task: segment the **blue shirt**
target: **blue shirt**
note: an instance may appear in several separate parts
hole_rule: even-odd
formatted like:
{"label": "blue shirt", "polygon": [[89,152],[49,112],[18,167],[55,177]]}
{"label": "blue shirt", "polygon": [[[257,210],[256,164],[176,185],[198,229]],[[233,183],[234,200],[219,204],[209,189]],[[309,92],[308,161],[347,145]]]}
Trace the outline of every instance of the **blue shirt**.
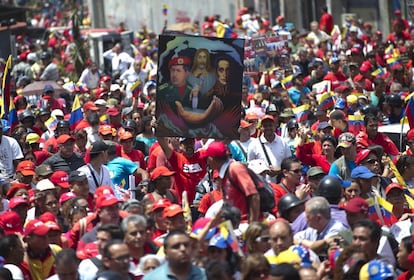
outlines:
{"label": "blue shirt", "polygon": [[110,177],[112,181],[115,186],[123,187],[125,189],[129,189],[129,176],[131,175],[137,170],[138,166],[133,162],[127,159],[121,157],[117,157],[107,163],[107,168],[109,169]]}
{"label": "blue shirt", "polygon": [[292,87],[288,90],[288,94],[289,94],[291,99],[293,103],[297,106],[299,105],[301,96],[304,95],[306,96],[310,91],[309,88],[305,87],[303,87],[301,91],[300,91],[294,87]]}
{"label": "blue shirt", "polygon": [[329,237],[336,235],[341,231],[345,230],[346,229],[344,225],[340,222],[331,219],[325,228],[319,233],[318,233],[316,229],[309,227],[307,229],[300,232],[293,236],[299,240],[306,240],[313,241],[322,240]]}
{"label": "blue shirt", "polygon": [[[168,263],[168,261],[148,274],[144,276],[143,280],[173,280],[177,279],[172,273],[169,268]],[[184,279],[189,280],[207,280],[207,278],[204,269],[201,268],[194,265],[191,266],[191,271],[187,277]]]}

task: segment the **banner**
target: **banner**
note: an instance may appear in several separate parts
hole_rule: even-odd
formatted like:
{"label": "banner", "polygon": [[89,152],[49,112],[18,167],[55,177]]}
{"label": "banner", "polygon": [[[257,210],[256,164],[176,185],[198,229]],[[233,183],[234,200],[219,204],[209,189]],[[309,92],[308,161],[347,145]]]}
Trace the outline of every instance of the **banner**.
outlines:
{"label": "banner", "polygon": [[158,122],[156,136],[174,136],[196,138],[239,139],[238,129],[241,113],[241,94],[243,71],[244,40],[238,39],[183,36],[159,35],[159,54],[156,105],[156,115]]}

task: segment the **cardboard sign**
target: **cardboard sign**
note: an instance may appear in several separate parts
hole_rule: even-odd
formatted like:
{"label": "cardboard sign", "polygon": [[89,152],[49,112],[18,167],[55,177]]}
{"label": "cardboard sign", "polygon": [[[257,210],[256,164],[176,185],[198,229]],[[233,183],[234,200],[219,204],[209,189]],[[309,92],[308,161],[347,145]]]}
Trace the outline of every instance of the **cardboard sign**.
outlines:
{"label": "cardboard sign", "polygon": [[158,81],[156,101],[156,115],[158,124],[156,132],[156,136],[173,136],[197,138],[238,139],[238,130],[241,113],[241,95],[243,68],[244,39],[232,39],[188,36],[180,35],[160,35],[159,42]]}

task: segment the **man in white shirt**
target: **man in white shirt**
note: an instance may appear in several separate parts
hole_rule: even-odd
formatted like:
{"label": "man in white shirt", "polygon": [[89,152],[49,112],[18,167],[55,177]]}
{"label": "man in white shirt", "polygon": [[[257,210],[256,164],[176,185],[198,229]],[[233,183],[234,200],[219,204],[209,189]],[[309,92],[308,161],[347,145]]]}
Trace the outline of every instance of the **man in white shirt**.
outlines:
{"label": "man in white shirt", "polygon": [[0,179],[7,179],[12,178],[15,172],[15,169],[19,161],[24,157],[21,149],[18,143],[14,138],[7,136],[3,135],[3,125],[0,121]]}
{"label": "man in white shirt", "polygon": [[248,161],[255,159],[261,159],[265,161],[269,166],[270,171],[266,179],[276,183],[276,179],[275,177],[280,170],[281,163],[284,158],[291,157],[291,152],[286,142],[279,136],[275,133],[276,127],[274,116],[266,115],[261,119],[262,135],[251,142],[248,148]]}
{"label": "man in white shirt", "polygon": [[115,190],[112,182],[108,168],[104,165],[107,161],[107,152],[108,146],[102,141],[97,141],[91,144],[90,155],[90,163],[89,163],[77,169],[85,174],[86,174],[88,182],[90,189],[90,193],[94,193],[96,189],[100,186],[109,186]]}
{"label": "man in white shirt", "polygon": [[121,75],[123,73],[127,70],[132,63],[134,63],[134,59],[127,53],[122,51],[122,45],[118,42],[113,48],[107,51],[103,54],[103,58],[110,59],[112,63],[112,75],[117,74]]}
{"label": "man in white shirt", "polygon": [[147,71],[142,69],[142,59],[141,59],[134,61],[130,68],[121,75],[120,80],[124,83],[122,84],[126,84],[126,97],[128,98],[132,97],[131,87],[135,84],[135,82],[139,80],[142,88],[144,86],[148,78],[148,73]]}

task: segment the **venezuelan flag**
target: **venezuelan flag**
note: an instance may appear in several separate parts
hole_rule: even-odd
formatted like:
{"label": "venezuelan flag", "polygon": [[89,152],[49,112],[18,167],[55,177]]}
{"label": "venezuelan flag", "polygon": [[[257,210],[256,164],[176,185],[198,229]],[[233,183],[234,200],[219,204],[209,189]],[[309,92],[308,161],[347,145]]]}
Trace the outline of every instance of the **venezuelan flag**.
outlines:
{"label": "venezuelan flag", "polygon": [[14,105],[13,101],[11,101],[11,77],[12,59],[12,55],[9,55],[4,71],[3,75],[2,86],[1,111],[0,117],[8,120],[9,125],[11,130],[18,124],[17,112]]}
{"label": "venezuelan flag", "polygon": [[378,67],[376,70],[371,73],[371,77],[372,76],[376,78],[381,78],[385,77],[386,74],[386,70],[383,68],[382,67]]}
{"label": "venezuelan flag", "polygon": [[243,256],[243,254],[242,250],[239,245],[237,238],[234,233],[232,224],[229,220],[223,221],[225,222],[220,223],[218,227],[220,231],[221,236],[227,241],[227,244],[229,244],[233,251],[237,253],[241,256]]}
{"label": "venezuelan flag", "polygon": [[334,105],[335,102],[334,97],[331,92],[327,92],[323,94],[318,96],[317,97],[318,102],[321,108],[324,110],[332,109]]}
{"label": "venezuelan flag", "polygon": [[394,69],[398,68],[402,66],[399,59],[394,57],[392,57],[386,60],[387,64],[390,69]]}
{"label": "venezuelan flag", "polygon": [[167,4],[163,4],[162,7],[162,12],[164,16],[167,16],[168,12],[168,5]]}
{"label": "venezuelan flag", "polygon": [[308,119],[310,111],[309,108],[310,108],[309,104],[305,104],[295,108],[292,108],[293,112],[294,113],[296,118],[298,122],[306,121]]}
{"label": "venezuelan flag", "polygon": [[285,77],[281,82],[284,89],[286,89],[286,90],[292,87],[293,85],[293,83],[292,78],[293,80],[293,75],[292,75]]}
{"label": "venezuelan flag", "polygon": [[130,90],[133,96],[133,97],[137,97],[141,91],[141,82],[138,78],[131,87]]}
{"label": "venezuelan flag", "polygon": [[373,221],[378,221],[378,218],[382,224],[385,225],[390,226],[391,224],[392,208],[393,208],[392,204],[391,204],[383,198],[379,196],[374,197],[376,198],[370,198],[366,199],[367,202],[369,206],[368,210],[369,218],[375,220]]}
{"label": "venezuelan flag", "polygon": [[48,120],[45,121],[45,125],[48,129],[49,131],[53,132],[55,129],[57,125],[58,121],[55,117],[51,116]]}
{"label": "venezuelan flag", "polygon": [[407,186],[405,181],[396,167],[394,163],[390,157],[387,158],[387,159],[390,165],[390,168],[398,182],[404,189],[404,195],[408,205],[410,209],[414,209],[414,203],[413,194]]}
{"label": "venezuelan flag", "polygon": [[331,90],[331,81],[327,80],[325,81],[324,81],[317,83],[312,86],[312,90],[316,92],[316,94],[321,94],[326,92],[330,92]]}
{"label": "venezuelan flag", "polygon": [[348,120],[349,130],[352,131],[361,131],[364,126],[363,116],[359,115],[348,115]]}
{"label": "venezuelan flag", "polygon": [[75,95],[74,102],[72,106],[72,109],[69,121],[71,129],[72,130],[74,130],[76,126],[83,118],[83,114],[81,106],[78,95]]}
{"label": "venezuelan flag", "polygon": [[392,58],[394,55],[394,47],[392,44],[390,45],[385,49],[384,54],[384,58],[387,59]]}

